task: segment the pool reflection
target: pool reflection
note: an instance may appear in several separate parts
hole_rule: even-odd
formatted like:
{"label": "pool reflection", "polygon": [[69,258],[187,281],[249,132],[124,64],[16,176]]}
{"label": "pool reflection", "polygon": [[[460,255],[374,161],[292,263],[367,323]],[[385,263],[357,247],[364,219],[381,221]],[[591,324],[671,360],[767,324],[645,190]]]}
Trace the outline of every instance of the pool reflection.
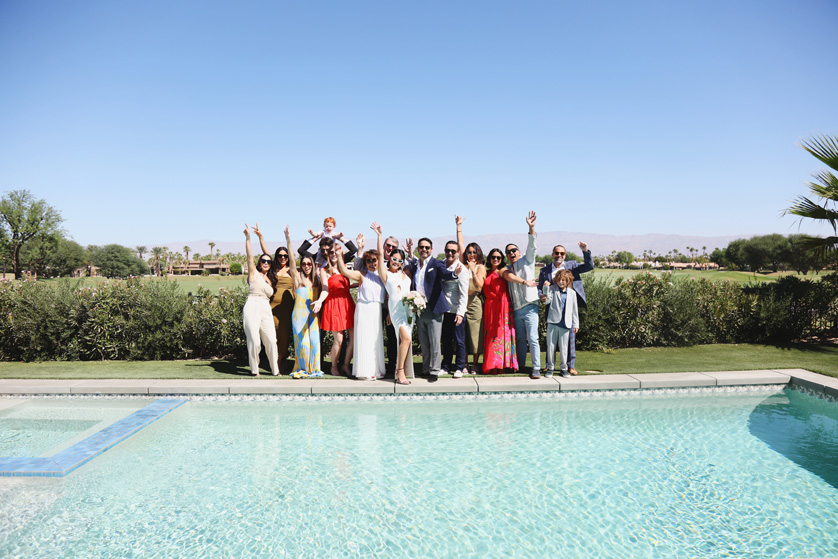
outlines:
{"label": "pool reflection", "polygon": [[749,416],[748,427],[751,434],[764,442],[773,450],[821,478],[834,487],[838,489],[838,404],[792,389],[786,389],[784,394],[772,396],[756,407]]}

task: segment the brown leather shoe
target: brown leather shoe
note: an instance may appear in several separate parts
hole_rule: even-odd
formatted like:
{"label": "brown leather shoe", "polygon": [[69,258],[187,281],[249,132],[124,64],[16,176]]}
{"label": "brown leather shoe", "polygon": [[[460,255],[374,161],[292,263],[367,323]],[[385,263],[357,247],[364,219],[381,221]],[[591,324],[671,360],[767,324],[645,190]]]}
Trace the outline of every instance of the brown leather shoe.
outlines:
{"label": "brown leather shoe", "polygon": [[572,375],[578,375],[578,373],[576,369],[574,368],[569,368],[569,373]]}

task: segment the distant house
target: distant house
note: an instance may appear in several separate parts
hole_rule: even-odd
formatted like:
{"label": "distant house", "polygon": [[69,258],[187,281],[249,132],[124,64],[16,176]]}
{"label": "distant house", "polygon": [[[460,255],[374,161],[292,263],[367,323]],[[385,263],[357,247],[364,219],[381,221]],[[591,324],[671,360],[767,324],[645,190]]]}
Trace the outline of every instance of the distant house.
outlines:
{"label": "distant house", "polygon": [[74,269],[72,273],[72,277],[95,277],[99,276],[99,268],[93,265],[89,265]]}
{"label": "distant house", "polygon": [[210,274],[214,274],[229,273],[230,269],[230,265],[216,260],[197,260],[190,261],[185,264],[174,265],[171,271],[175,274],[190,275],[202,275],[206,271]]}

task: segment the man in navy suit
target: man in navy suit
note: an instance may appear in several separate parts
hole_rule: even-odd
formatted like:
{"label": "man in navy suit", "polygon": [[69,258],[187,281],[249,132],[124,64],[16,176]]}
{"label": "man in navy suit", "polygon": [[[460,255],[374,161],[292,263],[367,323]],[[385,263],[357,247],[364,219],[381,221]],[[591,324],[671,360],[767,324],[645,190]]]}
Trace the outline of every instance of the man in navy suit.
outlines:
{"label": "man in navy suit", "polygon": [[423,375],[428,376],[430,382],[436,382],[441,371],[441,340],[443,316],[451,307],[443,293],[443,280],[456,279],[462,268],[459,264],[454,271],[449,271],[444,263],[431,256],[433,246],[431,240],[427,238],[420,238],[417,243],[418,259],[413,259],[407,269],[412,276],[411,289],[420,293],[425,297],[427,304],[426,308],[417,318],[417,332],[420,342],[423,365]]}
{"label": "man in navy suit", "polygon": [[[586,298],[581,278],[581,274],[594,269],[591,253],[586,243],[578,242],[579,246],[583,253],[584,262],[581,264],[574,260],[566,261],[566,248],[561,245],[554,246],[552,254],[553,262],[549,265],[542,268],[539,274],[538,285],[542,291],[544,286],[552,284],[554,275],[558,270],[566,269],[572,272],[574,278],[572,287],[578,296],[578,303],[580,307],[587,308]],[[576,334],[571,328],[569,343],[569,357],[568,364],[570,374],[574,375],[578,374],[575,367],[576,352],[575,348]]]}

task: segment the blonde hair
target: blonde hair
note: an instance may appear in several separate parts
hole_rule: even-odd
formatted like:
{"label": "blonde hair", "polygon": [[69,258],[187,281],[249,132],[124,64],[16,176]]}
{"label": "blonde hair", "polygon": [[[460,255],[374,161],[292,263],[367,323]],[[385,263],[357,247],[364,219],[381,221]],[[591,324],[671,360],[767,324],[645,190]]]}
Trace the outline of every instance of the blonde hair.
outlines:
{"label": "blonde hair", "polygon": [[558,286],[558,281],[563,278],[565,279],[567,285],[570,286],[572,285],[574,280],[573,275],[571,271],[566,269],[561,269],[556,272],[554,276],[554,283]]}

